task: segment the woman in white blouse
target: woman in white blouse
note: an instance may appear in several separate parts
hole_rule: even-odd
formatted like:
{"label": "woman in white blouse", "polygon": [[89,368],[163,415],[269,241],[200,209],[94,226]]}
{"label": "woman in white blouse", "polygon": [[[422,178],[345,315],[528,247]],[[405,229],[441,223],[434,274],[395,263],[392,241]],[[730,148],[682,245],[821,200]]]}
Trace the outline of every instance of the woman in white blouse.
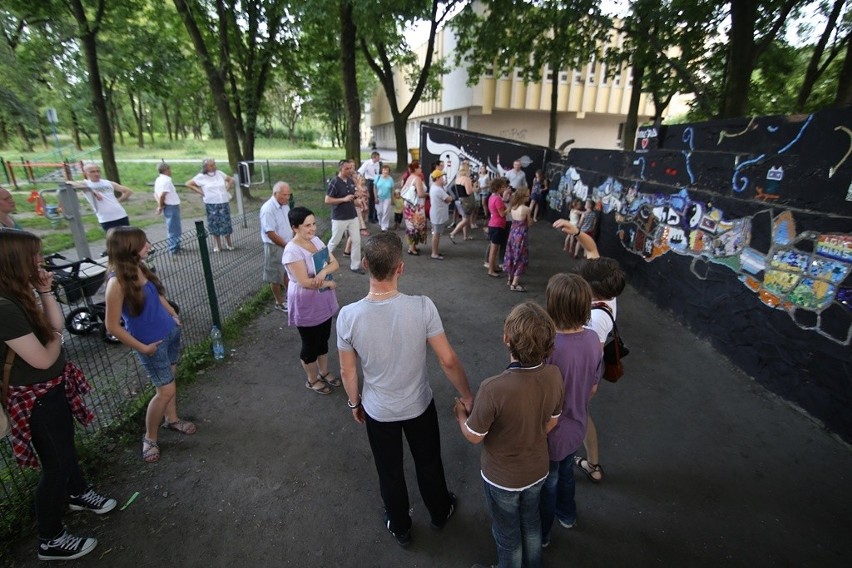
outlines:
{"label": "woman in white blouse", "polygon": [[203,197],[208,221],[208,231],[213,237],[215,243],[213,252],[219,252],[221,248],[221,236],[225,237],[225,249],[234,250],[231,239],[232,229],[229,202],[232,196],[230,192],[234,184],[233,178],[223,173],[217,169],[215,160],[209,158],[202,161],[201,172],[185,184],[189,188]]}

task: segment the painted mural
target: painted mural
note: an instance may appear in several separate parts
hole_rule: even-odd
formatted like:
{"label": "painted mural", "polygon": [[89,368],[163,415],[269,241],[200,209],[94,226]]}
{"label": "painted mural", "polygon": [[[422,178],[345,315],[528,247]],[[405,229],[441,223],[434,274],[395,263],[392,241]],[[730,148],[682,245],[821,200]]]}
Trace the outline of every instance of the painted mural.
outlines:
{"label": "painted mural", "polygon": [[[852,288],[842,286],[852,269],[852,234],[797,232],[793,214],[789,211],[774,212],[768,209],[749,217],[733,218],[711,203],[691,197],[687,188],[673,194],[652,194],[639,191],[639,183],[626,187],[616,178],[607,178],[602,184],[589,188],[575,168],[568,168],[558,189],[549,196],[551,207],[558,210],[572,198],[596,200],[604,213],[613,213],[618,224],[618,237],[626,249],[650,261],[670,252],[693,257],[693,274],[702,279],[704,272],[697,268],[702,261],[721,265],[736,273],[740,281],[757,295],[766,306],[786,310],[798,322],[803,320],[795,314],[799,310],[813,312],[816,317],[815,325],[803,326],[844,345],[852,344]],[[822,329],[821,315],[832,303],[842,307],[848,316],[845,335],[839,337]],[[771,245],[768,252],[761,252],[749,246],[755,222],[770,222]]]}

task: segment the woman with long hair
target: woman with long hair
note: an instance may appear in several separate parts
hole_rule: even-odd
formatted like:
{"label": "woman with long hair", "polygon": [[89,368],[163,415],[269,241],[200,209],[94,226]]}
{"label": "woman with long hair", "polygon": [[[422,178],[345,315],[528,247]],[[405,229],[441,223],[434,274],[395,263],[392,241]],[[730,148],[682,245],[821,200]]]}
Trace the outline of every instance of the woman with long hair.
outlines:
{"label": "woman with long hair", "polygon": [[91,552],[97,544],[96,538],[72,536],[62,523],[63,514],[68,507],[73,511],[87,510],[99,514],[107,513],[116,506],[116,500],[98,495],[83,476],[76,455],[72,416],[85,425],[95,417],[85,406],[81,397],[90,389],[80,369],[66,360],[62,348],[64,319],[52,291],[53,274],[42,268],[41,243],[39,238],[26,231],[2,229],[0,233],[0,321],[0,359],[10,364],[8,396],[4,393],[2,402],[8,409],[12,424],[12,445],[16,461],[20,466],[41,467],[41,476],[36,490],[35,503],[39,539],[38,558],[42,560],[66,560],[79,558]]}
{"label": "woman with long hair", "polygon": [[509,207],[511,220],[503,265],[503,270],[507,276],[507,284],[512,291],[525,292],[526,290],[520,283],[520,277],[525,273],[529,263],[528,228],[533,223],[530,207],[526,205],[530,192],[526,187],[521,187],[512,195]]}
{"label": "woman with long hair", "polygon": [[415,190],[415,198],[413,202],[406,200],[403,211],[406,228],[406,234],[409,246],[407,251],[409,255],[419,256],[417,245],[426,243],[426,216],[425,205],[427,193],[422,176],[422,169],[419,162],[413,161],[409,166],[409,173],[401,191],[401,195],[405,196],[408,188],[413,185]]}
{"label": "woman with long hair", "polygon": [[468,236],[468,228],[471,224],[473,217],[473,212],[476,206],[476,196],[470,176],[470,168],[469,163],[466,159],[462,163],[454,181],[456,194],[459,198],[455,200],[456,211],[461,215],[462,219],[455,227],[449,236],[450,240],[455,244],[454,238],[461,230],[464,240],[472,240],[472,236]]}
{"label": "woman with long hair", "polygon": [[222,249],[221,237],[224,236],[226,250],[233,250],[231,237],[232,233],[232,227],[229,202],[232,197],[230,191],[234,185],[233,178],[223,173],[217,169],[215,160],[208,158],[203,160],[200,173],[186,182],[186,186],[203,197],[208,223],[208,230],[214,240],[214,254]]}
{"label": "woman with long hair", "polygon": [[[145,232],[135,227],[118,227],[108,232],[106,242],[110,273],[106,289],[106,326],[108,331],[124,344],[136,350],[139,360],[155,388],[155,394],[148,405],[146,415],[146,431],[142,441],[142,459],[150,464],[159,460],[158,431],[160,427],[186,434],[195,434],[196,425],[178,417],[176,406],[175,372],[180,353],[180,319],[165,297],[165,290],[159,279],[145,264],[150,248]],[[119,324],[123,315],[126,327]]]}

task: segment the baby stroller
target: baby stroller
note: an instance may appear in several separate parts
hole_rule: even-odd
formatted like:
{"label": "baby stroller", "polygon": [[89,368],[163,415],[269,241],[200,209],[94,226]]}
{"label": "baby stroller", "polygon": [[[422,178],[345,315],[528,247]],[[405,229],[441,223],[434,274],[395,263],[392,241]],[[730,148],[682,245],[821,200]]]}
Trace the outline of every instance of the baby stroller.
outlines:
{"label": "baby stroller", "polygon": [[73,309],[65,316],[65,327],[72,335],[86,335],[98,330],[105,341],[109,343],[118,343],[117,339],[107,332],[105,322],[105,301],[95,301],[94,297],[104,284],[107,272],[106,266],[108,259],[105,257],[97,261],[87,258],[65,263],[57,263],[68,259],[58,253],[45,257],[45,268],[53,273],[57,287],[55,291],[56,298],[60,303],[70,306],[83,304]]}

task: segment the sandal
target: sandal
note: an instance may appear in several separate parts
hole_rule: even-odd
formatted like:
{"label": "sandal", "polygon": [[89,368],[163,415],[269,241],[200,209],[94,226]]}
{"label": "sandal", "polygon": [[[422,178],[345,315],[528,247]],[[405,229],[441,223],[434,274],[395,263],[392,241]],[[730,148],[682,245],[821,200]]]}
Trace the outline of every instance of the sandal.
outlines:
{"label": "sandal", "polygon": [[511,285],[509,290],[516,292],[525,292],[528,290],[521,285]]}
{"label": "sandal", "polygon": [[143,436],[143,442],[141,458],[148,463],[154,463],[158,461],[160,457],[160,450],[157,442],[149,439]]}
{"label": "sandal", "polygon": [[[600,483],[602,480],[603,472],[602,467],[598,464],[592,464],[586,457],[574,456],[574,465],[586,474],[589,480],[593,483]],[[597,473],[599,477],[593,477]]]}
{"label": "sandal", "polygon": [[408,252],[407,250],[407,254],[414,256],[418,256],[420,255],[419,251],[413,251],[409,250]]}
{"label": "sandal", "polygon": [[320,372],[318,379],[323,381],[326,384],[331,387],[338,387],[342,386],[342,382],[340,378],[333,376],[330,371],[323,375]]}
{"label": "sandal", "polygon": [[191,422],[179,419],[171,423],[168,419],[164,419],[162,428],[179,432],[183,434],[190,435],[195,434],[197,430],[196,426]]}
{"label": "sandal", "polygon": [[[318,394],[324,395],[328,395],[332,393],[333,389],[321,379],[317,378],[316,380],[312,382],[308,380],[305,384],[305,387],[314,392]],[[318,384],[322,384],[321,388],[317,388],[314,386]]]}

